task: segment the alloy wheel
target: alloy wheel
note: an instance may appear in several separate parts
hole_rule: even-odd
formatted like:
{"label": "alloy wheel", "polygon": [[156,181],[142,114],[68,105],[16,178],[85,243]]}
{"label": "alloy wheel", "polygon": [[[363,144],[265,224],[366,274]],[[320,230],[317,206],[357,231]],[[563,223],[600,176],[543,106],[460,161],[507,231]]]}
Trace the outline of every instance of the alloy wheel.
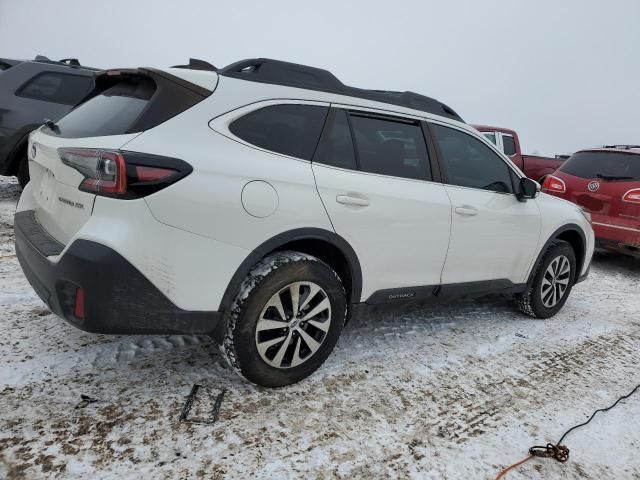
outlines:
{"label": "alloy wheel", "polygon": [[312,282],[303,281],[291,283],[274,294],[265,305],[261,313],[256,326],[255,341],[258,352],[262,359],[272,367],[284,369],[299,366],[313,356],[318,350],[326,338],[331,322],[331,303],[327,294],[320,286]]}
{"label": "alloy wheel", "polygon": [[571,273],[571,265],[568,258],[564,255],[560,255],[552,260],[548,266],[543,277],[541,285],[541,296],[543,305],[547,308],[552,308],[560,302],[568,290]]}

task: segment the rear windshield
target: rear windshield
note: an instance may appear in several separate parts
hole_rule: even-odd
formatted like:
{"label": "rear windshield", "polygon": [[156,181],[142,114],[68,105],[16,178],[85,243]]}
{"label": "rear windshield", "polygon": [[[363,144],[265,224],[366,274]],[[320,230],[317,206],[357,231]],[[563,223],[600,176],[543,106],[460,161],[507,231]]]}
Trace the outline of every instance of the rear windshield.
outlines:
{"label": "rear windshield", "polygon": [[132,128],[149,103],[156,89],[155,83],[150,79],[142,77],[133,77],[123,80],[79,106],[57,122],[57,130],[47,129],[47,133],[66,138],[76,138],[115,135],[130,133]]}
{"label": "rear windshield", "polygon": [[588,179],[599,178],[613,180],[640,180],[640,155],[632,153],[610,152],[579,152],[570,157],[559,169],[568,174],[579,177]]}

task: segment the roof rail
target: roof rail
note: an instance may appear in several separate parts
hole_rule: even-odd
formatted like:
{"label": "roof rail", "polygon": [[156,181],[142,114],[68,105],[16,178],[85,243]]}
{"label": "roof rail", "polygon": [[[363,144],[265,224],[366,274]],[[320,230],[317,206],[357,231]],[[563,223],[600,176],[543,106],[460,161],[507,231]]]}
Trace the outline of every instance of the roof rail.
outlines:
{"label": "roof rail", "polygon": [[[57,65],[64,65],[72,67],[80,67],[82,66],[77,58],[66,58],[59,60],[52,60],[46,56],[40,55],[36,55],[34,61],[42,63],[45,63]],[[88,68],[87,66],[83,68]]]}
{"label": "roof rail", "polygon": [[616,145],[603,145],[602,148],[625,149],[626,150],[640,148],[640,145],[614,144]]}
{"label": "roof rail", "polygon": [[170,68],[179,68],[196,70],[213,71],[219,70],[213,65],[205,61],[198,59],[190,58],[188,65],[176,65]]}
{"label": "roof rail", "polygon": [[76,58],[67,58],[59,60],[60,63],[64,63],[69,65],[72,66],[79,66],[81,65],[78,59]]}
{"label": "roof rail", "polygon": [[356,97],[405,107],[447,117],[463,122],[462,118],[452,109],[446,105],[432,98],[408,91],[402,92],[361,89],[344,85],[338,78],[329,71],[314,67],[276,60],[263,58],[241,60],[217,71],[221,75],[256,82],[274,84],[327,92]]}

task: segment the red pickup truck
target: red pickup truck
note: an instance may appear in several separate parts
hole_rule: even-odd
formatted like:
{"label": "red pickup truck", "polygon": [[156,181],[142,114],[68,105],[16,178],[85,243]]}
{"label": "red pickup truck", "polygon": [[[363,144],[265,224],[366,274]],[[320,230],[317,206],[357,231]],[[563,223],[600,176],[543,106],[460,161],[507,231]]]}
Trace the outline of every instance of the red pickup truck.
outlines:
{"label": "red pickup truck", "polygon": [[522,155],[519,139],[517,133],[510,129],[480,125],[472,125],[479,131],[489,140],[496,145],[498,149],[502,151],[524,172],[526,176],[535,180],[542,184],[546,176],[552,173],[563,164],[566,158],[550,158],[541,156],[527,155]]}

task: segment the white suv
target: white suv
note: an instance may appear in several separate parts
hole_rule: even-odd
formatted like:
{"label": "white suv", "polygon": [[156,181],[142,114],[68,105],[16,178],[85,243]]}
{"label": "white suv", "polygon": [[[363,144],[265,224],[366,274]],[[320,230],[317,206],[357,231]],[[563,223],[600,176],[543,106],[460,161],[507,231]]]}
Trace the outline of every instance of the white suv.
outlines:
{"label": "white suv", "polygon": [[104,333],[205,333],[215,337],[230,365],[249,381],[273,388],[304,379],[320,366],[334,348],[346,319],[362,308],[511,292],[524,313],[542,318],[553,316],[564,304],[574,284],[586,278],[595,241],[587,214],[573,204],[539,193],[539,185],[523,176],[514,164],[445,104],[413,93],[364,90],[346,86],[326,70],[266,59],[240,61],[220,70],[200,61],[164,70],[144,69],[107,71],[99,80],[103,93],[84,103],[55,124],[50,122],[30,135],[29,153],[30,182],[22,194],[15,218],[17,255],[27,278],[51,310],[83,330]]}

